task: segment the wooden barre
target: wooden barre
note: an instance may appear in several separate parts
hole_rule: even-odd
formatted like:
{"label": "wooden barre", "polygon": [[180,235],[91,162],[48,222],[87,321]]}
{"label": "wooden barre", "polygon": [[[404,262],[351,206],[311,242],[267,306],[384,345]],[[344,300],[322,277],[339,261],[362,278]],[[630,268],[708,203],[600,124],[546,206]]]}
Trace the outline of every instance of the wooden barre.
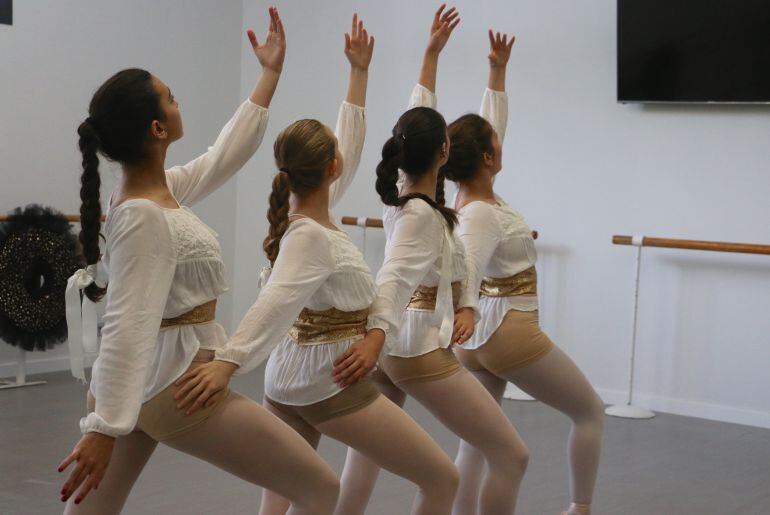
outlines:
{"label": "wooden barre", "polygon": [[[366,218],[364,224],[365,222],[365,227],[383,228],[383,223],[381,219],[373,218]],[[349,225],[358,226],[358,218],[351,216],[343,216],[341,219],[341,223],[344,225]],[[533,239],[538,239],[538,232],[533,229],[532,234]]]}
{"label": "wooden barre", "polygon": [[[80,222],[80,215],[72,214],[63,215],[66,220],[70,222],[74,222],[76,223]],[[0,222],[8,222],[12,216],[5,214],[0,214]],[[104,222],[106,218],[103,214],[101,217],[101,221]]]}
{"label": "wooden barre", "polygon": [[[770,255],[770,245],[707,241],[676,239],[649,237],[646,236],[642,238],[642,246],[650,247],[713,251],[718,252],[727,252]],[[632,236],[622,235],[613,235],[612,243],[616,245],[633,245],[632,240]]]}

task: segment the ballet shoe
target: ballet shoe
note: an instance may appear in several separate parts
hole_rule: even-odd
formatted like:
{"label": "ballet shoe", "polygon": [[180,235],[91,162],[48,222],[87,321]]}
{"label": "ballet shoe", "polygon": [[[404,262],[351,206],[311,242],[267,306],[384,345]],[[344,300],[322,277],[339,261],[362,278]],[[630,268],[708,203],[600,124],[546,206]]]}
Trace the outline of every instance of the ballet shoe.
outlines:
{"label": "ballet shoe", "polygon": [[572,503],[567,511],[563,511],[561,515],[570,515],[570,513],[582,515],[590,515],[590,505],[586,504]]}

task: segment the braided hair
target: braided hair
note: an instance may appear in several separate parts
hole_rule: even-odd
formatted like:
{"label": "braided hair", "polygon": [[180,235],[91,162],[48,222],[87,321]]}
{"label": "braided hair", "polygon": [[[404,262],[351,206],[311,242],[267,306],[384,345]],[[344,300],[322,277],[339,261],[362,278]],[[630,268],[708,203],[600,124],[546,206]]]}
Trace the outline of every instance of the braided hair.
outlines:
{"label": "braided hair", "polygon": [[[99,152],[110,160],[126,165],[140,164],[147,156],[148,129],[154,120],[163,120],[164,116],[160,104],[160,97],[153,87],[152,76],[148,71],[140,69],[125,69],[113,75],[96,91],[89,105],[89,117],[78,126],[79,148],[82,155],[81,196],[81,230],[79,236],[85,265],[95,265],[100,257],[99,243],[101,220],[99,157]],[[106,291],[106,287],[99,287],[95,282],[85,288],[85,293],[92,301],[98,301]]]}
{"label": "braided hair", "polygon": [[405,112],[393,128],[391,137],[385,142],[381,154],[382,158],[377,167],[376,190],[384,204],[392,206],[404,206],[410,199],[419,198],[426,202],[443,216],[452,230],[457,223],[457,215],[454,210],[445,206],[444,183],[444,175],[440,172],[437,179],[435,200],[421,193],[415,193],[399,196],[397,185],[399,168],[411,178],[419,178],[428,172],[443,144],[447,143],[445,119],[436,111],[426,107],[416,107]]}

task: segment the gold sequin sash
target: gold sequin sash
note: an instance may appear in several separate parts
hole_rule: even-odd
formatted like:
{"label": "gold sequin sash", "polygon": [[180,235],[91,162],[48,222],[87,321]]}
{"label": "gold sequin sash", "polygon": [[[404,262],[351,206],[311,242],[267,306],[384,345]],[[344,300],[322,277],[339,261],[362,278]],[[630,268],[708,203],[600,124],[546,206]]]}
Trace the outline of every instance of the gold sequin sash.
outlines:
{"label": "gold sequin sash", "polygon": [[369,311],[368,309],[347,312],[334,308],[321,311],[317,311],[304,308],[289,331],[289,336],[300,345],[315,345],[333,343],[359,336],[365,335]]}
{"label": "gold sequin sash", "polygon": [[164,319],[161,322],[161,329],[165,329],[171,327],[183,325],[191,325],[207,323],[215,320],[215,315],[217,300],[214,299],[174,318]]}
{"label": "gold sequin sash", "polygon": [[491,297],[509,297],[522,295],[537,294],[537,279],[536,268],[533,266],[521,272],[509,277],[499,278],[492,278],[486,277],[482,280],[480,288],[480,295]]}
{"label": "gold sequin sash", "polygon": [[[437,295],[438,287],[432,287],[421,285],[415,290],[406,309],[426,311],[435,311],[437,299]],[[452,292],[453,307],[456,310],[459,303],[462,284],[459,280],[451,284]]]}

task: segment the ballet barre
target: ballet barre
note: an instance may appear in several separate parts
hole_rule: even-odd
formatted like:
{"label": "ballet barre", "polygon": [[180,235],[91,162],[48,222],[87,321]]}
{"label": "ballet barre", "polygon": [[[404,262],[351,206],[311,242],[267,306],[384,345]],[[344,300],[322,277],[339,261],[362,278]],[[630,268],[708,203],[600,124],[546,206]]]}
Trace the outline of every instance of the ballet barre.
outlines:
{"label": "ballet barre", "polygon": [[634,405],[633,400],[636,338],[637,334],[638,301],[640,282],[641,253],[643,247],[649,247],[722,252],[770,255],[770,245],[709,241],[663,238],[642,236],[613,235],[612,240],[613,245],[637,246],[636,259],[633,317],[629,372],[629,383],[626,404],[617,404],[606,408],[605,414],[617,417],[636,419],[645,419],[654,417],[655,413],[650,410]]}
{"label": "ballet barre", "polygon": [[[383,228],[383,220],[376,218],[356,217],[350,216],[343,216],[341,219],[341,224],[355,226],[370,228]],[[533,239],[538,239],[538,232],[533,229],[532,234]]]}
{"label": "ballet barre", "polygon": [[628,245],[650,247],[713,251],[720,252],[743,253],[770,255],[770,245],[738,243],[692,240],[649,237],[645,236],[641,237],[641,242],[634,242],[634,236],[614,235],[612,241],[616,245]]}
{"label": "ballet barre", "polygon": [[[66,214],[62,216],[69,222],[79,223],[81,219],[81,216],[77,214]],[[4,214],[0,214],[0,222],[7,222],[13,219],[11,215]],[[104,214],[101,217],[101,221],[104,222],[106,218]]]}

